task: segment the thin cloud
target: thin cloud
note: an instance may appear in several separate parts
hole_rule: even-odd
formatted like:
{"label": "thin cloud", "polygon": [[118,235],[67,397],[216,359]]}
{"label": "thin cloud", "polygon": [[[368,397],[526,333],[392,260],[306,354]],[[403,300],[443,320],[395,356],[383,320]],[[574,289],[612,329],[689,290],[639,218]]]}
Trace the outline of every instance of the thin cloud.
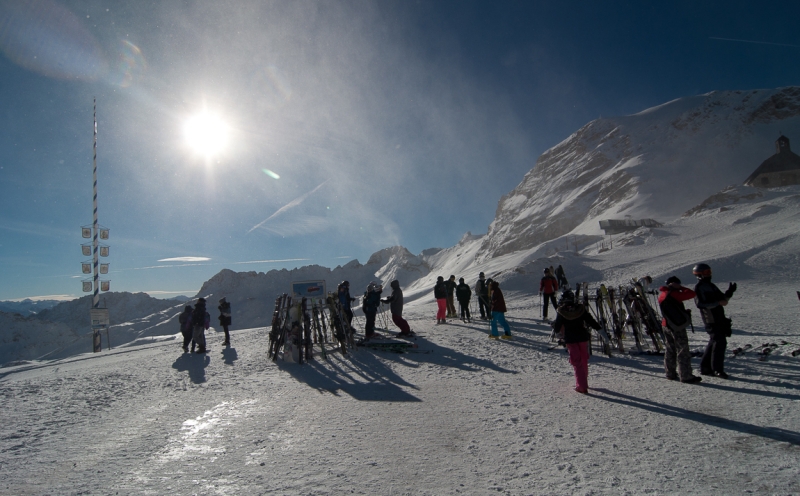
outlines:
{"label": "thin cloud", "polygon": [[759,44],[789,47],[800,48],[800,45],[788,44],[770,42],[751,40],[732,39],[728,38],[714,37],[709,37],[709,39],[715,40],[737,42],[744,43]]}
{"label": "thin cloud", "polygon": [[318,190],[324,185],[326,184],[328,180],[326,180],[312,190],[293,200],[284,206],[279,209],[274,213],[266,219],[253,227],[246,233],[248,234],[254,230],[264,225],[265,223],[290,209],[295,207],[303,203],[307,198]]}
{"label": "thin cloud", "polygon": [[210,261],[211,259],[207,257],[195,257],[188,256],[184,257],[177,257],[161,259],[157,260],[159,262],[199,262]]}
{"label": "thin cloud", "polygon": [[68,301],[78,298],[73,295],[67,295],[61,294],[59,295],[51,295],[35,296],[31,296],[23,298],[8,300],[14,302],[20,302],[25,300],[38,301],[53,300],[64,301]]}

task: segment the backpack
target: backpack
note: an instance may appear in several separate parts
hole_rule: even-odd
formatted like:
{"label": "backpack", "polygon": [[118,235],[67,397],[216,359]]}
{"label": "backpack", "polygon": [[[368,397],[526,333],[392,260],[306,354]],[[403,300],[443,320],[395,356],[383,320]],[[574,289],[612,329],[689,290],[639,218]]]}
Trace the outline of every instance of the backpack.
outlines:
{"label": "backpack", "polygon": [[684,328],[689,325],[689,314],[683,306],[681,302],[667,295],[667,297],[659,304],[662,315],[673,327]]}

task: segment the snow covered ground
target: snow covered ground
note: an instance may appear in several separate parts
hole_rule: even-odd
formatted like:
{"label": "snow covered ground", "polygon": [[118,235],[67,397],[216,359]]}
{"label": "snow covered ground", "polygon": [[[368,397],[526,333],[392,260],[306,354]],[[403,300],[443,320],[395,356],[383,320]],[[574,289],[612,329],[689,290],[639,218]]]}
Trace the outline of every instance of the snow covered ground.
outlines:
{"label": "snow covered ground", "polygon": [[[400,354],[360,349],[346,358],[337,352],[308,364],[274,363],[266,357],[268,342],[265,328],[233,330],[231,348],[221,347],[221,333],[210,332],[209,355],[183,354],[175,336],[151,337],[112,350],[46,362],[25,362],[0,369],[0,494],[414,494],[788,494],[800,492],[800,368],[797,295],[800,198],[797,187],[754,195],[750,189],[731,190],[692,213],[665,226],[615,237],[612,250],[584,247],[580,254],[559,253],[546,259],[542,248],[485,262],[487,275],[501,275],[515,340],[487,340],[487,322],[436,324],[430,285],[437,275],[462,274],[472,283],[479,267],[473,263],[477,242],[442,250],[431,273],[408,285],[406,316],[420,337],[413,352]],[[725,356],[729,380],[707,377],[697,386],[665,380],[661,356],[620,354],[591,357],[588,396],[573,392],[573,373],[562,348],[551,349],[550,328],[539,319],[538,280],[543,266],[562,262],[571,281],[619,283],[650,273],[658,283],[673,273],[692,285],[691,266],[698,261],[710,262],[717,285],[736,280],[740,288],[726,309],[734,327],[728,350],[751,345],[746,353]],[[707,334],[700,328],[689,338],[693,350],[703,349]],[[757,360],[764,343],[774,351],[763,361]]]}
{"label": "snow covered ground", "polygon": [[[336,352],[309,364],[274,363],[266,358],[266,329],[234,330],[231,348],[221,347],[221,334],[211,334],[208,356],[184,354],[174,339],[46,363],[36,363],[0,369],[3,422],[0,427],[0,494],[540,494],[679,494],[796,493],[800,476],[800,360],[785,353],[758,362],[754,352],[726,359],[732,381],[706,377],[698,386],[665,380],[660,356],[636,355],[593,356],[590,362],[590,395],[574,393],[572,371],[563,348],[549,350],[549,327],[539,320],[538,299],[523,293],[507,294],[515,341],[487,340],[488,323],[434,325],[434,303],[421,301],[407,310],[409,321],[420,337],[415,352],[401,354],[360,349],[347,358]],[[739,320],[731,346],[780,339],[767,327],[744,331]],[[702,348],[705,332],[690,334],[692,348]],[[728,307],[734,311],[743,299],[736,299]]]}

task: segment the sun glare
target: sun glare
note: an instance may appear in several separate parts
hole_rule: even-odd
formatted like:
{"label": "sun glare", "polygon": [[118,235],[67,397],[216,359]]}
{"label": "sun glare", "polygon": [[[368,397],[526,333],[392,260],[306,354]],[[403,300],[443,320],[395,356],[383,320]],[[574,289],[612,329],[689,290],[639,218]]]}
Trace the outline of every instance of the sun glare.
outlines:
{"label": "sun glare", "polygon": [[204,111],[189,118],[184,125],[184,134],[187,143],[190,148],[197,153],[207,157],[211,157],[217,155],[222,152],[228,143],[229,135],[229,128],[219,115]]}

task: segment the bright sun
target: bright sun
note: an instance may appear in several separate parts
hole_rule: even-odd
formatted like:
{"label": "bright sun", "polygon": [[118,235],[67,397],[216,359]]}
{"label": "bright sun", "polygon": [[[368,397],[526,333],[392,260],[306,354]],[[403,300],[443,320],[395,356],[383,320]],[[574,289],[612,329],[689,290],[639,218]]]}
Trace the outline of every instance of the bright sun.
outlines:
{"label": "bright sun", "polygon": [[215,156],[222,152],[228,143],[229,135],[229,127],[218,115],[205,111],[188,118],[184,126],[184,134],[187,143],[192,150],[199,154],[209,157]]}

